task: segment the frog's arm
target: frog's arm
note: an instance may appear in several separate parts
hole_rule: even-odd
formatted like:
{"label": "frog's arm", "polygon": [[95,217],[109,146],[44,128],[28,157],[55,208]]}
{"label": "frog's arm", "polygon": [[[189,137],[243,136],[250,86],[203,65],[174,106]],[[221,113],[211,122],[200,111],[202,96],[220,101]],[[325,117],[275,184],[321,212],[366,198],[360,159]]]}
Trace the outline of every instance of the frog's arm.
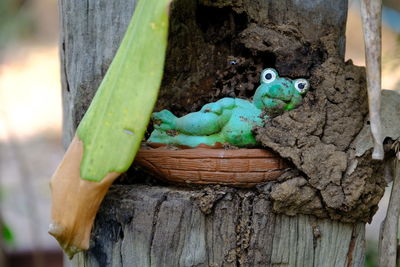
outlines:
{"label": "frog's arm", "polygon": [[294,94],[292,98],[290,103],[285,106],[284,109],[285,110],[291,110],[297,107],[301,104],[302,100],[302,96],[298,94]]}
{"label": "frog's arm", "polygon": [[197,136],[209,135],[219,133],[229,120],[231,118],[232,110],[235,106],[235,99],[231,98],[225,98],[215,102],[204,105],[202,109],[198,112],[190,113],[180,118],[175,119],[175,129],[182,133],[189,135],[199,135]]}
{"label": "frog's arm", "polygon": [[217,114],[217,115],[221,115],[225,109],[234,109],[232,108],[236,107],[236,102],[234,98],[226,98],[228,97],[221,99],[216,102],[211,103],[204,105],[200,111],[201,112],[205,113],[209,112]]}

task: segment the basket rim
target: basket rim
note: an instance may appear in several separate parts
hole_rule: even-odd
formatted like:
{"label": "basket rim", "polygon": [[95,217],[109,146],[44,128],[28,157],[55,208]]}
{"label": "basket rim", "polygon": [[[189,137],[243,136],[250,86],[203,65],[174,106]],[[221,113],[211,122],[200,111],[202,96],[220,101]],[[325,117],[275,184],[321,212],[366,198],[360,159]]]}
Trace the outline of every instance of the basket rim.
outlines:
{"label": "basket rim", "polygon": [[259,148],[245,148],[235,149],[213,148],[188,148],[175,150],[164,147],[159,147],[157,148],[140,148],[135,158],[156,157],[164,157],[187,158],[197,159],[204,158],[230,158],[234,159],[247,158],[282,158],[273,151],[269,149]]}

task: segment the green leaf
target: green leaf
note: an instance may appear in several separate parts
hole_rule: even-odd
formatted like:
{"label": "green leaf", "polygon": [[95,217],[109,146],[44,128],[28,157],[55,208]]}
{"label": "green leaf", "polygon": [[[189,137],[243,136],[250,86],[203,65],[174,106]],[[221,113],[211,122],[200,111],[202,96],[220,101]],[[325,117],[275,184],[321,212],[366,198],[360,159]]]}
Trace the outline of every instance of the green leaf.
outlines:
{"label": "green leaf", "polygon": [[14,235],[10,228],[7,225],[3,224],[2,225],[2,236],[4,241],[10,245],[13,244],[15,239],[14,240]]}
{"label": "green leaf", "polygon": [[140,0],[136,7],[133,17],[118,51],[77,131],[78,137],[83,141],[84,151],[80,170],[82,179],[93,181],[101,181],[109,172],[125,172],[131,164],[141,143],[157,97],[162,78],[167,44],[169,16],[169,7],[171,0]]}

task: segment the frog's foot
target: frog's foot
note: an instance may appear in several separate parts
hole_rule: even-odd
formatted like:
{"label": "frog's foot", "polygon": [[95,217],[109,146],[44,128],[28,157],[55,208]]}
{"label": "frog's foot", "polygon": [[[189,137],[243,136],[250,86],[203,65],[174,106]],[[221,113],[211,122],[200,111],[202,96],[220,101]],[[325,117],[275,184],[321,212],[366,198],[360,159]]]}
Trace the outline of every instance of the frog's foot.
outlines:
{"label": "frog's foot", "polygon": [[164,130],[171,130],[175,129],[175,122],[177,118],[174,114],[167,110],[163,110],[159,112],[154,112],[151,117],[153,122],[154,126],[155,129]]}
{"label": "frog's foot", "polygon": [[173,144],[175,143],[174,136],[167,133],[168,132],[169,132],[168,130],[164,131],[159,129],[155,129],[152,133],[147,142],[154,143],[169,144]]}

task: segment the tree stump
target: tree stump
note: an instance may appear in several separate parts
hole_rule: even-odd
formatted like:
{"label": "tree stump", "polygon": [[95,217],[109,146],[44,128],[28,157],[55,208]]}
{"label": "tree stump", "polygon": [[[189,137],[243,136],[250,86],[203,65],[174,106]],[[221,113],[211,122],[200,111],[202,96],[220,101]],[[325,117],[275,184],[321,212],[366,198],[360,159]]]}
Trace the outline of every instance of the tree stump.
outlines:
{"label": "tree stump", "polygon": [[[118,184],[112,186],[97,216],[89,250],[74,257],[73,264],[79,266],[364,266],[364,246],[365,222],[371,218],[383,191],[384,183],[381,178],[366,178],[374,169],[352,180],[345,168],[354,160],[350,144],[361,129],[367,113],[365,83],[362,69],[353,70],[351,63],[344,63],[345,31],[347,0],[264,1],[252,0],[239,1],[177,0],[172,4],[169,43],[164,79],[156,109],[168,108],[178,115],[198,110],[202,105],[225,96],[247,98],[252,96],[258,83],[258,74],[264,67],[275,67],[282,76],[309,78],[314,89],[306,98],[303,109],[324,115],[343,99],[332,100],[327,89],[322,89],[325,77],[332,79],[337,73],[323,73],[323,68],[335,66],[351,74],[341,77],[350,84],[352,99],[359,97],[359,112],[352,117],[344,117],[344,122],[354,124],[354,130],[345,132],[344,136],[323,134],[333,130],[327,114],[325,125],[322,121],[311,135],[326,146],[314,146],[315,150],[332,155],[326,162],[348,155],[335,169],[322,171],[318,168],[311,170],[305,159],[288,152],[290,148],[301,144],[280,133],[275,138],[288,143],[279,143],[263,128],[256,130],[258,140],[294,163],[293,169],[275,181],[262,184],[251,190],[217,186],[195,187],[178,187],[157,182],[134,165]],[[61,59],[64,117],[64,144],[68,146],[79,123],[113,58],[135,7],[136,0],[88,0],[60,0],[61,31]],[[301,109],[267,123],[268,129],[277,129],[281,119],[295,118]],[[362,184],[356,197],[353,189],[338,195],[342,184],[354,188],[353,180]],[[357,166],[365,166],[367,161],[359,160]],[[360,213],[347,214],[361,206]],[[332,86],[332,90],[343,93],[343,89]],[[321,100],[322,91],[325,98]]]}

